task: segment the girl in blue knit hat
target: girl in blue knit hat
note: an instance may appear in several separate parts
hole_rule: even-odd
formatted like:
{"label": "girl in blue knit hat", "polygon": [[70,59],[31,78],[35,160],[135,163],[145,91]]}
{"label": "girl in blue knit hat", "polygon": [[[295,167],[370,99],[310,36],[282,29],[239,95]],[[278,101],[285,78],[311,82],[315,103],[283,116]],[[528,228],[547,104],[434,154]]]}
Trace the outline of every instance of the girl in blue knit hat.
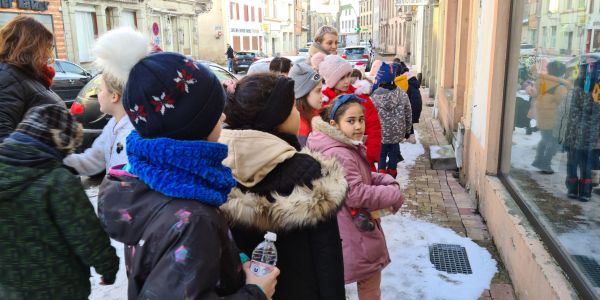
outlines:
{"label": "girl in blue knit hat", "polygon": [[220,82],[210,70],[179,54],[166,52],[149,54],[149,42],[134,43],[137,39],[126,37],[136,33],[122,30],[124,44],[114,43],[114,58],[107,58],[106,65],[111,65],[110,73],[126,82],[122,99],[123,106],[135,128],[127,138],[128,165],[111,168],[101,186],[98,207],[101,221],[112,238],[126,244],[125,258],[129,282],[128,299],[270,299],[274,292],[278,269],[262,277],[257,277],[249,271],[249,264],[242,265],[239,252],[231,237],[227,224],[218,208],[227,201],[227,196],[235,183],[231,170],[221,164],[227,155],[227,146],[217,142],[221,131],[225,94]]}

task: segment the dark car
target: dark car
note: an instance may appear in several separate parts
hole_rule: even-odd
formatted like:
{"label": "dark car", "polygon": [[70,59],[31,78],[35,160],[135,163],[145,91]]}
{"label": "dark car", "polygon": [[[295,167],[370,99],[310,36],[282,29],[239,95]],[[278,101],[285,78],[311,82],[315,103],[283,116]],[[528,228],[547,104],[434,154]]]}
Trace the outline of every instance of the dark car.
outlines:
{"label": "dark car", "polygon": [[93,77],[91,73],[80,66],[71,62],[56,59],[53,65],[56,72],[51,89],[63,99],[68,107],[70,107],[80,91]]}
{"label": "dark car", "polygon": [[368,47],[362,46],[354,46],[350,47],[345,47],[342,57],[352,64],[353,68],[357,63],[362,62],[365,66],[365,71],[370,71],[372,63],[372,58],[371,52]]}
{"label": "dark car", "polygon": [[[101,75],[98,75],[89,81],[79,92],[75,100],[70,107],[70,113],[84,126],[84,141],[80,149],[81,150],[85,149],[91,146],[96,137],[100,135],[105,125],[111,117],[111,116],[101,112],[98,100],[98,89],[101,83]],[[215,74],[218,79],[222,82],[228,79],[232,79],[238,81],[236,77],[220,66],[211,62],[203,61],[197,61],[201,64],[207,67]]]}
{"label": "dark car", "polygon": [[233,72],[236,74],[241,71],[247,72],[247,71],[251,64],[258,60],[256,53],[252,52],[237,52],[235,56],[234,55],[233,66]]}

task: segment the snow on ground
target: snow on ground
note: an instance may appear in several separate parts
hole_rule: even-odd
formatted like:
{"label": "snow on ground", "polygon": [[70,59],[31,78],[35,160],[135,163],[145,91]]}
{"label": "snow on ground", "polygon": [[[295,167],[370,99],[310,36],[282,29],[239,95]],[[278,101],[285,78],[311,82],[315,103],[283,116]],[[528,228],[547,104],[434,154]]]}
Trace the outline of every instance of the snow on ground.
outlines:
{"label": "snow on ground", "polygon": [[403,190],[408,186],[409,180],[409,175],[411,167],[415,164],[417,158],[425,153],[425,150],[420,142],[420,136],[416,130],[415,135],[417,142],[416,144],[412,144],[407,142],[400,144],[401,153],[405,161],[398,163],[398,173],[397,180]]}
{"label": "snow on ground", "polygon": [[[408,214],[396,214],[396,215],[384,217],[382,222],[392,263],[383,270],[381,287],[383,300],[410,299],[455,299],[459,300],[478,299],[485,289],[489,289],[493,277],[497,270],[495,261],[487,250],[479,246],[470,239],[459,236],[452,230],[414,218]],[[430,261],[428,246],[435,243],[457,244],[465,247],[473,274],[451,274],[436,270]],[[348,284],[346,287],[347,299],[352,300],[358,299],[355,284]]]}

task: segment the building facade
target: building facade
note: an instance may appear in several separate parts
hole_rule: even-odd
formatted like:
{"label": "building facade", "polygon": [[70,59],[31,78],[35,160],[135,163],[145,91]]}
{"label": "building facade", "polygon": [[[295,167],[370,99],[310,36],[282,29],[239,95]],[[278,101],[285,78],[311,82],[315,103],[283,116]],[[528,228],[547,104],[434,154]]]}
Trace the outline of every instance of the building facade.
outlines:
{"label": "building facade", "polygon": [[360,22],[360,13],[359,0],[342,0],[340,3],[340,8],[339,12],[340,16],[339,21],[339,37],[341,41],[341,45],[342,47],[358,45],[359,44]]}
{"label": "building facade", "polygon": [[335,27],[339,30],[339,22],[340,0],[309,0],[310,3],[308,11],[309,25],[309,42],[312,42],[317,31],[321,26],[328,25]]}
{"label": "building facade", "polygon": [[296,36],[295,23],[295,0],[265,0],[265,10],[263,30],[265,33],[264,41],[265,47],[265,53],[270,56],[289,55],[295,54],[297,51],[295,40]]}
{"label": "building facade", "polygon": [[459,157],[460,179],[474,197],[513,284],[518,299],[599,299],[598,279],[593,275],[600,261],[600,217],[597,204],[600,200],[599,180],[594,177],[600,170],[595,161],[600,137],[600,81],[597,75],[600,68],[600,62],[595,53],[596,15],[600,2],[593,0],[545,0],[539,1],[515,0],[508,6],[504,0],[440,0],[437,6],[425,8],[425,19],[431,19],[429,33],[425,34],[427,58],[424,67],[428,73],[430,90],[435,90],[435,113]]}
{"label": "building facade", "polygon": [[[260,1],[240,0],[234,1],[224,1],[226,10],[226,16],[225,20],[222,24],[227,33],[224,39],[232,46],[235,51],[248,51],[259,52],[264,50],[264,35],[262,31],[261,25],[264,21],[264,13],[265,7]],[[225,53],[225,45],[223,45],[221,52]]]}
{"label": "building facade", "polygon": [[67,52],[65,44],[65,35],[63,19],[63,15],[61,12],[61,0],[37,1],[21,1],[5,0],[0,2],[0,28],[1,28],[14,17],[21,14],[25,14],[33,17],[39,21],[54,34],[56,48],[55,50],[55,54],[57,58],[63,59],[67,58]]}
{"label": "building facade", "polygon": [[373,16],[373,8],[374,0],[360,0],[359,6],[360,6],[359,26],[360,30],[359,37],[361,41],[367,41],[372,40]]}

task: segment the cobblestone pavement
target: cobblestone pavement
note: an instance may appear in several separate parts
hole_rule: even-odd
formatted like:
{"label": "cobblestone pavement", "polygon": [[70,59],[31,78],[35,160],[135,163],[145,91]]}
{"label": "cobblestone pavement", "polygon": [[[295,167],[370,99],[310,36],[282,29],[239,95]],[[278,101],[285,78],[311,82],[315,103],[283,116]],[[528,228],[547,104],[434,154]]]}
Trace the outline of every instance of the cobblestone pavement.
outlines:
{"label": "cobblestone pavement", "polygon": [[490,290],[485,290],[479,300],[494,300],[516,299],[511,282],[490,236],[485,223],[478,211],[474,200],[454,176],[455,170],[432,170],[429,158],[429,145],[444,145],[449,144],[443,135],[443,130],[437,120],[432,118],[433,107],[426,106],[433,103],[432,99],[428,98],[426,89],[422,89],[423,109],[420,121],[415,127],[419,135],[419,141],[425,149],[425,154],[418,157],[409,174],[409,181],[404,192],[406,199],[406,203],[403,209],[420,218],[454,230],[459,235],[468,237],[489,251],[498,263],[499,272],[494,277]]}

